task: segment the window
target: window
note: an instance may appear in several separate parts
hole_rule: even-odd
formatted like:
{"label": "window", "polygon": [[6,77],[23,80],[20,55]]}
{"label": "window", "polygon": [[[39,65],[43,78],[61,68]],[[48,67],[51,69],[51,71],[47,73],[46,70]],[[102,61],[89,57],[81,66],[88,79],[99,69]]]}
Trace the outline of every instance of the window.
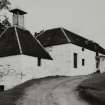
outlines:
{"label": "window", "polygon": [[74,68],[77,68],[77,53],[74,53]]}
{"label": "window", "polygon": [[99,65],[98,61],[97,63],[96,61],[96,67],[98,70]]}
{"label": "window", "polygon": [[84,51],[84,48],[82,48],[82,51]]}
{"label": "window", "polygon": [[96,56],[99,56],[99,52],[96,52]]}
{"label": "window", "polygon": [[38,57],[38,66],[41,66],[41,59],[42,58]]}
{"label": "window", "polygon": [[0,92],[4,91],[4,85],[0,85]]}
{"label": "window", "polygon": [[82,66],[85,66],[85,59],[82,59]]}

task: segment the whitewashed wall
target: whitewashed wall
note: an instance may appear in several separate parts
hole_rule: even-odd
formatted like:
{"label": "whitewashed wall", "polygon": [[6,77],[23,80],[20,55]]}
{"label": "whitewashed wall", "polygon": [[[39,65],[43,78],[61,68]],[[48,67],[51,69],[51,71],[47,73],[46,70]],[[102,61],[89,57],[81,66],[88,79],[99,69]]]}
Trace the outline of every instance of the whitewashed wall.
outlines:
{"label": "whitewashed wall", "polygon": [[[15,86],[24,82],[31,79],[39,78],[47,76],[51,74],[50,71],[51,67],[50,69],[46,66],[48,66],[47,63],[52,61],[50,60],[44,60],[44,65],[43,64],[43,59],[42,61],[42,65],[44,66],[40,66],[39,68],[37,63],[38,63],[37,59],[38,61],[37,57],[33,57],[24,55],[17,55],[17,56],[1,57],[0,60],[0,85],[4,85],[5,89],[6,90],[14,87]],[[51,64],[50,62],[49,64]]]}
{"label": "whitewashed wall", "polygon": [[52,61],[48,61],[42,60],[42,67],[46,74],[47,75],[48,74],[52,76],[53,75],[61,75],[70,76],[70,70],[71,72],[70,68],[72,68],[70,66],[72,65],[70,65],[72,61],[70,51],[71,53],[70,44],[63,44],[61,45],[54,46],[50,47],[48,47],[45,49],[49,52],[53,59]]}
{"label": "whitewashed wall", "polygon": [[16,55],[18,56],[14,56],[4,57],[0,58],[0,85],[4,85],[5,86],[5,90],[9,89],[19,84],[23,83],[23,82],[36,77],[35,74],[36,76],[35,72],[37,68],[37,59],[36,57],[32,57],[23,55]]}
{"label": "whitewashed wall", "polygon": [[23,55],[22,58],[22,71],[24,75],[25,73],[25,76],[23,76],[23,81],[25,81],[29,79],[30,78],[40,78],[48,76],[63,75],[68,75],[69,77],[70,73],[70,69],[67,68],[71,68],[70,65],[71,61],[70,52],[70,47],[69,49],[67,48],[71,45],[67,44],[66,44],[64,45],[53,47],[47,48],[47,49],[51,55],[53,59],[54,60],[51,60],[41,59],[41,66],[38,67],[37,62],[37,58],[29,56],[27,56]]}
{"label": "whitewashed wall", "polygon": [[[46,50],[49,52],[53,59],[53,61],[49,62],[46,61],[42,62],[42,64],[43,70],[47,70],[46,74],[47,73],[51,75],[62,75],[71,76],[82,75],[86,75],[91,73],[96,72],[96,65],[95,54],[96,56],[95,52],[85,49],[85,51],[82,51],[82,48],[73,44],[62,44],[64,45],[59,45],[51,47],[47,47]],[[73,59],[74,61],[73,57],[73,53],[77,53],[78,55],[78,68],[75,69],[73,66],[74,66],[73,61],[74,63]],[[85,59],[85,66],[82,66],[82,59]]]}
{"label": "whitewashed wall", "polygon": [[[82,51],[82,47],[77,46],[73,44],[72,43],[70,47],[71,49],[71,54],[72,58],[70,59],[72,59],[71,66],[72,64],[71,71],[71,75],[85,75],[90,74],[96,72],[96,58],[95,60],[96,53],[87,49],[84,49],[84,51]],[[78,61],[77,66],[79,67],[75,68],[73,66],[73,54],[75,53],[79,54],[77,55],[78,59],[78,60],[77,63]],[[85,61],[85,65],[83,67],[82,64],[82,59],[86,60]]]}
{"label": "whitewashed wall", "polygon": [[21,60],[21,56],[10,56],[8,57],[1,57],[0,60],[0,85],[5,85],[5,89],[11,88],[13,86],[18,85],[16,84],[20,83],[21,79],[21,75],[20,77],[21,72],[21,68],[22,64]]}

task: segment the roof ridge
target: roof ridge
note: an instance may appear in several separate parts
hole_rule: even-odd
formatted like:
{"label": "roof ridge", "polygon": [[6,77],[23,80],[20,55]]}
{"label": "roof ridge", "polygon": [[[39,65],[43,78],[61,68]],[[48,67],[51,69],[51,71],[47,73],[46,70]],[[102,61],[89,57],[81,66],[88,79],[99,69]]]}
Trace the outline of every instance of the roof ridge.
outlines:
{"label": "roof ridge", "polygon": [[54,28],[43,30],[45,31],[41,33],[40,32],[38,36],[36,36],[36,38],[40,36],[41,34],[42,36],[44,32],[45,33],[47,31],[49,31],[57,29],[61,29],[63,27],[56,27],[58,28]]}
{"label": "roof ridge", "polygon": [[[84,36],[81,36],[81,34],[75,32],[67,29],[69,29],[63,28],[65,30],[73,34],[75,34],[77,36],[85,39],[85,40],[88,40],[88,41],[93,41],[94,43],[95,41],[93,41],[92,39],[86,38]],[[97,42],[96,43],[97,43]]]}
{"label": "roof ridge", "polygon": [[38,38],[41,34],[42,36],[44,32],[45,33],[45,32],[54,30],[63,28],[64,29],[63,27],[56,27],[58,28],[54,28],[43,30],[45,31],[41,33],[40,32],[38,36],[35,37]]}
{"label": "roof ridge", "polygon": [[67,35],[64,30],[64,28],[60,27],[62,28],[60,28],[62,32],[66,38],[68,42],[72,42],[71,41]]}
{"label": "roof ridge", "polygon": [[22,53],[22,48],[20,42],[18,33],[16,27],[14,27],[14,28],[16,35],[17,40],[20,52],[21,55]]}
{"label": "roof ridge", "polygon": [[40,41],[35,38],[30,31],[26,30],[27,31],[29,32],[32,37],[40,46],[51,58],[52,61],[52,58],[49,54],[45,49],[41,43],[40,42]]}
{"label": "roof ridge", "polygon": [[36,38],[40,36],[41,35],[47,31],[45,29],[44,32],[38,33],[40,34],[36,36]]}
{"label": "roof ridge", "polygon": [[33,37],[38,43],[45,52],[51,57],[51,61],[52,59],[51,55],[49,55],[49,54],[45,49],[39,40],[38,40],[34,37]]}
{"label": "roof ridge", "polygon": [[0,34],[0,39],[8,29],[8,27]]}

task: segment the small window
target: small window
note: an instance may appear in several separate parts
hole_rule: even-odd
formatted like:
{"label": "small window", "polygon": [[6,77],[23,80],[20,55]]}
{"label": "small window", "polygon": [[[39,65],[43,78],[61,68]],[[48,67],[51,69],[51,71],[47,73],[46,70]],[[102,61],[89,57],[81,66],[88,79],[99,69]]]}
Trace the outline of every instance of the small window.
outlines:
{"label": "small window", "polygon": [[82,48],[82,51],[84,51],[84,48]]}
{"label": "small window", "polygon": [[0,92],[4,91],[4,85],[0,85]]}
{"label": "small window", "polygon": [[38,66],[41,66],[41,59],[42,58],[38,57]]}
{"label": "small window", "polygon": [[77,68],[77,53],[74,53],[74,68]]}
{"label": "small window", "polygon": [[99,65],[98,61],[97,63],[96,61],[96,67],[98,70]]}
{"label": "small window", "polygon": [[99,56],[99,52],[96,52],[96,56]]}
{"label": "small window", "polygon": [[82,59],[82,66],[85,66],[85,59]]}

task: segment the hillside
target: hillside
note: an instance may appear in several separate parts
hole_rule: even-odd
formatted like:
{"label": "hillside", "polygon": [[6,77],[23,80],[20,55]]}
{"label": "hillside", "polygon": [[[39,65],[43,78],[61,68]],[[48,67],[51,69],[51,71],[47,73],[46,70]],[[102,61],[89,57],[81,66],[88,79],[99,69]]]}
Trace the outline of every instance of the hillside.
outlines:
{"label": "hillside", "polygon": [[80,97],[89,103],[91,103],[91,105],[105,105],[105,73],[101,74],[96,74],[90,78],[86,80],[82,81],[78,87],[78,92],[79,90]]}
{"label": "hillside", "polygon": [[0,93],[0,105],[88,105],[88,103],[83,100],[79,98],[79,93],[78,95],[77,87],[81,82],[82,81],[92,76],[82,76],[68,77],[60,76],[56,76],[54,77],[48,77],[40,79],[36,79],[30,80],[10,90]]}

